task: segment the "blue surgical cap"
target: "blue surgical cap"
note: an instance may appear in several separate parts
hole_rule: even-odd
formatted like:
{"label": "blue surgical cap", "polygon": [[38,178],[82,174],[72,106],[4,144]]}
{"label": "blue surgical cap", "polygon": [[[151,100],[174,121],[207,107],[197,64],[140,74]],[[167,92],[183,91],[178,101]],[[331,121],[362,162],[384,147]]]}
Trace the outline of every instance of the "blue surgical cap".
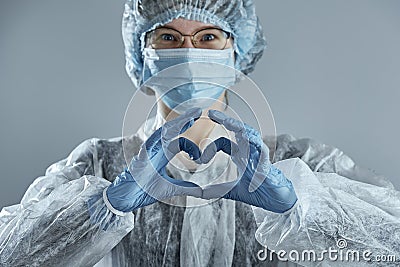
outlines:
{"label": "blue surgical cap", "polygon": [[136,87],[140,87],[143,82],[142,78],[143,62],[142,54],[145,44],[145,37],[146,33],[161,25],[166,24],[177,18],[181,18],[198,21],[214,25],[233,34],[236,60],[236,69],[246,74],[253,71],[256,63],[261,57],[266,46],[266,42],[263,33],[261,25],[255,13],[255,8],[253,0],[127,0],[123,17],[122,26],[123,41],[125,46],[126,64],[126,71]]}

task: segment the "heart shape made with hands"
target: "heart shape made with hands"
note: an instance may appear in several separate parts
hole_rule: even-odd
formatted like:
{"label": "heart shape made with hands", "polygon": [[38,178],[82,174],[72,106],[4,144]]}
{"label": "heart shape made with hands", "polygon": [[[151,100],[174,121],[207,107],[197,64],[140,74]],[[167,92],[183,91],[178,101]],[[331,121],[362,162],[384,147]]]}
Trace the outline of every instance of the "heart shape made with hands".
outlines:
{"label": "heart shape made with hands", "polygon": [[[243,177],[252,178],[244,183],[250,192],[255,191],[265,178],[265,171],[263,171],[262,179],[251,179],[256,176],[257,165],[263,166],[269,168],[268,149],[264,144],[258,132],[252,128],[235,119],[228,117],[224,113],[214,110],[209,111],[208,116],[212,121],[223,126],[228,130],[234,132],[237,144],[224,136],[212,141],[202,152],[198,146],[188,139],[182,137],[176,138],[192,126],[196,120],[200,118],[202,111],[196,108],[190,110],[173,120],[169,121],[147,140],[145,145],[149,158],[153,158],[162,150],[165,157],[164,162],[169,163],[179,152],[186,152],[194,163],[199,165],[209,163],[216,155],[220,151],[222,151],[230,156],[238,168],[238,179],[233,181],[224,183],[211,185],[201,188],[201,198],[207,199],[223,197],[233,188],[240,183]],[[190,195],[198,198],[200,193],[192,188],[198,184],[192,183],[186,184],[177,182],[174,178],[168,176],[165,169],[166,163],[160,168],[155,168],[159,173],[161,177],[179,187],[184,187],[188,184],[188,190],[185,195]],[[255,157],[251,157],[250,153],[256,155]],[[254,180],[251,184],[250,180]]]}
{"label": "heart shape made with hands", "polygon": [[[269,159],[269,149],[263,141],[259,132],[247,125],[216,110],[210,110],[207,115],[211,120],[223,126],[228,130],[235,134],[236,143],[224,137],[221,137],[211,143],[201,152],[197,145],[185,138],[179,138],[178,146],[172,155],[176,155],[179,151],[184,151],[196,161],[202,164],[205,164],[215,157],[217,152],[222,151],[230,156],[238,171],[238,179],[226,183],[208,185],[201,189],[201,199],[209,199],[224,198],[239,201],[271,211],[281,213],[286,211],[293,207],[297,200],[297,197],[291,182],[281,171],[272,165]],[[181,129],[185,130],[193,124],[187,122]],[[198,116],[192,117],[198,119],[202,110],[196,111]],[[198,190],[193,196],[198,197]]]}
{"label": "heart shape made with hands", "polygon": [[[211,199],[224,198],[242,202],[276,212],[282,212],[293,206],[297,199],[290,181],[277,169],[273,167],[269,160],[269,151],[258,132],[249,126],[218,111],[212,110],[208,111],[208,117],[235,134],[236,143],[222,136],[206,147],[204,151],[200,151],[199,147],[188,139],[179,136],[193,125],[196,120],[200,118],[202,109],[191,109],[175,119],[167,122],[150,136],[142,146],[138,154],[131,162],[128,169],[118,176],[114,181],[105,191],[105,200],[118,211],[127,212],[162,200],[180,196],[192,196],[196,198]],[[225,183],[208,185],[202,188],[193,182],[171,178],[167,173],[166,166],[181,151],[188,153],[191,159],[198,163],[205,164],[215,157],[217,152],[222,151],[230,156],[237,169],[238,179],[234,181]]]}

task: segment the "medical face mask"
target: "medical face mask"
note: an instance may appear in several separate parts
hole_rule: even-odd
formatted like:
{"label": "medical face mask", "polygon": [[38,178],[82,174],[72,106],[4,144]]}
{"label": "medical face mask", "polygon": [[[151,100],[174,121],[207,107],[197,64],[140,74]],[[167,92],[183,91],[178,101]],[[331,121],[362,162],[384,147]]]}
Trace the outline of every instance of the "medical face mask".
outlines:
{"label": "medical face mask", "polygon": [[163,102],[171,109],[179,113],[183,112],[187,109],[193,107],[198,107],[205,109],[209,107],[219,98],[226,88],[235,84],[236,78],[236,71],[234,68],[234,54],[233,49],[216,50],[192,48],[162,49],[157,49],[145,48],[143,54],[144,64],[143,77],[144,85],[153,89],[160,95]]}

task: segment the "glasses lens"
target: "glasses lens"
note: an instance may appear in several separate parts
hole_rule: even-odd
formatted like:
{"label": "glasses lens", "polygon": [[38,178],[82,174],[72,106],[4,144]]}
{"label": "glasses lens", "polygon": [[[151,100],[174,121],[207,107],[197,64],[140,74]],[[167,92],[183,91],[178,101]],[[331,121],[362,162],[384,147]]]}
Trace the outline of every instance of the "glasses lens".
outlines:
{"label": "glasses lens", "polygon": [[197,48],[210,49],[222,49],[226,46],[227,42],[229,36],[223,31],[219,29],[205,29],[200,31],[195,34],[193,40],[194,40],[194,44]]}
{"label": "glasses lens", "polygon": [[156,49],[163,49],[176,48],[181,46],[182,39],[182,35],[178,32],[172,29],[166,28],[159,28],[155,30],[154,30],[151,36],[150,42],[151,42],[153,48]]}

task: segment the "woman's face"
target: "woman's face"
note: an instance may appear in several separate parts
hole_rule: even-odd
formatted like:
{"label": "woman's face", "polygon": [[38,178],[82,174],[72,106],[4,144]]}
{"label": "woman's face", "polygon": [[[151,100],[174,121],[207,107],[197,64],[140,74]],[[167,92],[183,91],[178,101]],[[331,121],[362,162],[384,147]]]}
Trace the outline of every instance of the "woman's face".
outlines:
{"label": "woman's face", "polygon": [[[175,19],[169,23],[162,26],[168,27],[174,29],[178,31],[184,35],[191,35],[199,31],[200,30],[207,28],[219,28],[212,24],[208,24],[197,21],[189,20],[181,18],[177,18],[179,19]],[[184,36],[185,40],[184,43],[181,48],[195,48],[193,45],[191,41],[191,37],[189,36]],[[232,39],[231,37],[225,47],[226,48],[231,48],[232,46]],[[148,43],[147,42],[146,47],[150,47],[151,45],[152,44]]]}
{"label": "woman's face", "polygon": [[[179,48],[195,48],[191,40],[190,36],[203,29],[210,28],[219,28],[215,26],[216,25],[203,23],[198,21],[188,20],[182,18],[175,19],[167,24],[163,25],[164,27],[168,27],[178,31],[183,35],[190,35],[188,36],[184,36],[184,44]],[[168,120],[174,118],[179,114],[171,111],[163,101],[158,101],[158,112],[160,112],[164,118]],[[215,103],[215,104],[208,108],[211,109],[222,110],[224,105],[220,103],[224,103],[225,93],[223,93]],[[224,49],[233,47],[233,39],[229,38]],[[193,127],[187,132],[190,133],[198,131],[196,127]],[[152,47],[151,43],[147,42],[145,47]],[[157,92],[155,92],[157,99],[161,98],[160,97]],[[208,110],[204,110],[204,114],[206,114]],[[205,125],[202,125],[204,130]]]}

